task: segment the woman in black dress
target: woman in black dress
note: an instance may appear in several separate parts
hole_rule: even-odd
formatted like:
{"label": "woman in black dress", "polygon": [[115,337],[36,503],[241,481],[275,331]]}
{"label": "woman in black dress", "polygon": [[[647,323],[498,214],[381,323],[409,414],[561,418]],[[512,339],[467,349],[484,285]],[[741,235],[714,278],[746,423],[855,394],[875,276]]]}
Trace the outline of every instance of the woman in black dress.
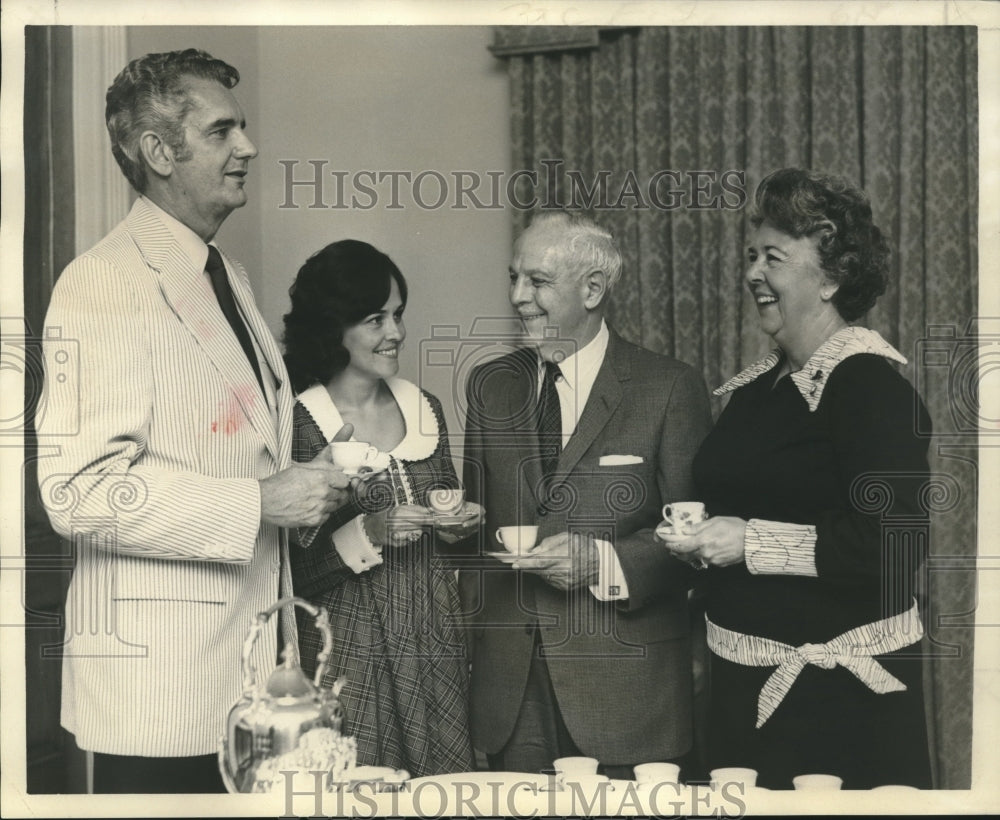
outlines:
{"label": "woman in black dress", "polygon": [[921,679],[921,622],[913,595],[916,548],[893,524],[927,521],[918,499],[928,480],[927,439],[915,431],[930,429],[922,401],[890,362],[906,362],[877,332],[853,325],[886,289],[889,251],[863,192],[838,179],[797,168],[773,172],[757,187],[745,278],[757,306],[762,329],[774,339],[778,348],[715,391],[732,397],[693,463],[697,490],[711,517],[683,534],[664,539],[675,554],[707,571],[696,576],[705,588],[709,648],[712,652],[709,756],[712,767],[741,766],[758,769],[760,786],[789,789],[796,774],[821,773],[841,776],[845,788],[869,788],[887,783],[931,787]]}
{"label": "woman in black dress", "polygon": [[[459,603],[455,575],[442,560],[439,538],[460,538],[480,522],[476,514],[451,527],[392,527],[393,517],[401,510],[425,518],[429,490],[458,487],[439,399],[398,376],[398,355],[406,335],[403,320],[407,297],[406,281],[391,259],[367,243],[347,239],[327,246],[304,263],[291,290],[292,309],[284,318],[287,367],[298,396],[294,412],[293,459],[308,463],[347,425],[352,425],[355,440],[369,442],[383,454],[376,464],[383,472],[356,483],[351,502],[334,512],[324,526],[300,531],[290,553],[295,593],[327,609],[335,641],[325,686],[341,675],[348,679],[340,694],[347,713],[345,731],[357,739],[357,764],[403,767],[414,777],[472,770],[474,761],[468,726],[467,662],[458,625]],[[299,637],[303,667],[311,676],[323,640],[309,618],[299,618]]]}

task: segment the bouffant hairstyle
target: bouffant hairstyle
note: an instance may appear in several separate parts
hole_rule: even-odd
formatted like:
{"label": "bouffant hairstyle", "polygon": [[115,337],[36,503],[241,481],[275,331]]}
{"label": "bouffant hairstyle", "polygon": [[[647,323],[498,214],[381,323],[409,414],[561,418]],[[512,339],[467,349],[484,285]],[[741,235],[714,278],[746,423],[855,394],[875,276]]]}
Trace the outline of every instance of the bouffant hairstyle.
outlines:
{"label": "bouffant hairstyle", "polygon": [[865,193],[839,177],[797,168],[786,168],[771,173],[757,186],[751,220],[755,227],[765,222],[795,238],[819,234],[819,254],[822,267],[831,281],[839,287],[832,302],[844,320],[850,322],[861,318],[885,291],[888,280],[890,250],[887,242],[879,228],[873,222],[870,201]]}
{"label": "bouffant hairstyle", "polygon": [[190,99],[186,79],[192,77],[217,81],[227,89],[235,87],[241,78],[237,69],[201,50],[191,48],[180,51],[148,54],[133,60],[119,73],[106,93],[106,125],[110,136],[112,152],[126,178],[137,192],[144,193],[148,185],[147,167],[140,155],[139,140],[144,131],[154,131],[180,156],[184,156],[186,144],[182,123],[192,104]]}
{"label": "bouffant hairstyle", "polygon": [[396,281],[404,307],[407,300],[407,286],[403,275],[388,256],[367,243],[349,239],[332,243],[311,256],[300,269],[290,290],[291,310],[284,317],[285,360],[294,391],[299,392],[315,384],[325,384],[348,365],[351,356],[342,343],[345,330],[381,309],[389,298],[392,280]]}

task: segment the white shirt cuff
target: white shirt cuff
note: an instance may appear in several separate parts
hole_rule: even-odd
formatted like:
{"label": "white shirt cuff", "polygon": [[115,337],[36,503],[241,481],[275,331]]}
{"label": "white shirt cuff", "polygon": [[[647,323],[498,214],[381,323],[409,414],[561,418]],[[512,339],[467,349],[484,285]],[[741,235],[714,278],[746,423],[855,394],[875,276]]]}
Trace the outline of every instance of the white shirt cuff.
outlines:
{"label": "white shirt cuff", "polygon": [[367,571],[383,562],[380,550],[372,544],[365,531],[363,525],[364,515],[358,515],[346,524],[337,529],[331,537],[334,547],[346,565],[357,574]]}
{"label": "white shirt cuff", "polygon": [[745,560],[749,573],[757,575],[777,574],[818,577],[815,560],[816,530],[814,526],[752,519],[747,524],[744,540]]}
{"label": "white shirt cuff", "polygon": [[601,540],[595,540],[599,555],[599,575],[597,584],[588,587],[593,595],[600,601],[606,602],[624,600],[629,597],[628,585],[615,550],[609,542]]}

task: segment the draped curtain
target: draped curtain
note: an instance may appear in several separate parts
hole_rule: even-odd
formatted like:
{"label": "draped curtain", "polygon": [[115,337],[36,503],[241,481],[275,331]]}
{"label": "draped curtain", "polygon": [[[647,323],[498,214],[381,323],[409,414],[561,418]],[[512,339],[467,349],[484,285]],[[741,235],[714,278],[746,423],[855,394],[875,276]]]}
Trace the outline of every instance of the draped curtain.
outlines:
{"label": "draped curtain", "polygon": [[86,763],[72,736],[60,726],[61,680],[59,650],[64,639],[62,626],[64,603],[73,561],[71,546],[52,530],[37,491],[37,460],[49,454],[38,449],[33,417],[42,392],[43,369],[40,344],[45,314],[56,278],[75,255],[74,154],[74,124],[71,116],[74,48],[70,27],[25,26],[24,137],[24,232],[23,237],[24,359],[14,362],[4,354],[4,367],[22,369],[25,384],[23,442],[24,553],[23,594],[25,609],[25,762],[27,791],[32,794],[86,792]]}
{"label": "draped curtain", "polygon": [[720,384],[774,346],[762,332],[741,280],[746,201],[764,175],[779,167],[802,166],[846,176],[870,193],[876,221],[888,234],[893,251],[891,286],[863,323],[878,330],[910,359],[903,372],[920,390],[935,422],[931,467],[941,476],[930,537],[927,690],[937,788],[968,788],[971,776],[972,616],[975,606],[977,400],[973,378],[958,392],[954,371],[976,345],[968,339],[977,307],[978,130],[976,29],[967,27],[652,27],[598,30],[589,40],[577,32],[548,43],[530,28],[498,29],[494,54],[507,60],[511,88],[514,165],[519,174],[514,219],[518,230],[530,220],[529,206],[587,205],[620,238],[625,268],[609,309],[609,320],[628,340],[699,366],[711,388]]}

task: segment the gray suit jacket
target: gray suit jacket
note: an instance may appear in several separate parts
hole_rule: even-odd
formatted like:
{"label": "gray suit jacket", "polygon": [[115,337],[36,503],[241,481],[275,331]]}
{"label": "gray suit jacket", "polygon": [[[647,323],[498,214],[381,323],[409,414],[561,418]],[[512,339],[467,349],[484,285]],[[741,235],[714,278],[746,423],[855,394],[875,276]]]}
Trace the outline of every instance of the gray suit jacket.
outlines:
{"label": "gray suit jacket", "polygon": [[[555,484],[546,498],[538,485],[542,475],[532,417],[537,385],[536,353],[522,350],[476,368],[469,379],[464,480],[470,498],[486,506],[486,539],[501,525],[538,524],[539,539],[567,530],[590,534],[613,543],[629,586],[628,600],[600,603],[587,588],[566,594],[534,575],[518,572],[487,556],[461,573],[462,602],[470,622],[472,657],[472,724],[475,746],[489,753],[499,751],[512,733],[524,689],[537,625],[560,710],[577,747],[610,766],[677,757],[690,748],[692,683],[687,606],[688,568],[670,556],[652,535],[665,502],[692,499],[691,461],[712,420],[703,379],[688,365],[629,344],[612,331],[606,355],[576,430],[561,453]],[[613,455],[634,456],[642,461],[619,466],[601,465],[601,457]],[[479,553],[497,549],[494,543],[484,543]]]}

